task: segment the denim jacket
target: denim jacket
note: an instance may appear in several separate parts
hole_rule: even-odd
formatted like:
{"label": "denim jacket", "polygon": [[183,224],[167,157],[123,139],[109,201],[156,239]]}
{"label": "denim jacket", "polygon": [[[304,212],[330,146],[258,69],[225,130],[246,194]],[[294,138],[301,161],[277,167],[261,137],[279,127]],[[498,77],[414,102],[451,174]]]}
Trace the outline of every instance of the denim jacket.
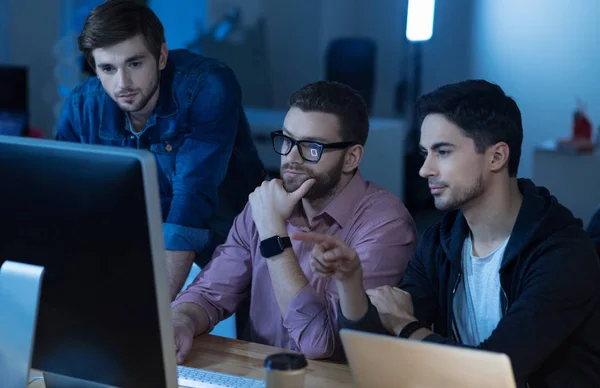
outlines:
{"label": "denim jacket", "polygon": [[182,50],[170,51],[166,68],[161,73],[159,98],[154,111],[143,130],[135,136],[129,129],[129,119],[105,92],[98,78],[94,77],[74,88],[65,102],[57,127],[57,140],[145,149],[154,153],[157,162],[165,245],[166,250],[181,250],[201,252],[213,245],[214,239],[223,239],[227,234],[234,218],[245,206],[249,193],[262,182],[264,171],[251,137],[249,126],[241,104],[241,91],[233,72],[221,62]]}

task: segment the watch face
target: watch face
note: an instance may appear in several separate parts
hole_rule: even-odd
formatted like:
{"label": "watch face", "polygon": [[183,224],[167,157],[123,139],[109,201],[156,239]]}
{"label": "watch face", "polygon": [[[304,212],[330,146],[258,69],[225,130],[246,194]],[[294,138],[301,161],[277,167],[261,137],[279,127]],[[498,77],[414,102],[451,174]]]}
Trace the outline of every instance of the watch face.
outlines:
{"label": "watch face", "polygon": [[280,238],[279,236],[275,236],[262,241],[261,240],[260,247],[260,251],[262,256],[266,258],[272,257],[282,253],[286,248],[291,247],[291,240],[287,237]]}
{"label": "watch face", "polygon": [[265,245],[261,243],[260,248],[261,255],[264,257],[269,257],[267,252],[264,246]]}
{"label": "watch face", "polygon": [[263,257],[267,258],[271,257],[280,253],[281,249],[279,245],[278,238],[279,237],[275,236],[264,240],[260,243],[260,247],[261,253]]}

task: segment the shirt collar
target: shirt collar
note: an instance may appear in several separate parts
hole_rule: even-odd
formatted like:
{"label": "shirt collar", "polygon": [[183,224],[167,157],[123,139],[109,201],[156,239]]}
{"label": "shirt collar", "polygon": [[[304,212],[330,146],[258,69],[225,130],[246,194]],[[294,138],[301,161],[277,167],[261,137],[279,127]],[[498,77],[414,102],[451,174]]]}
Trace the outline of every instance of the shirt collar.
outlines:
{"label": "shirt collar", "polygon": [[[315,220],[324,214],[328,215],[333,218],[343,229],[352,215],[352,210],[363,197],[367,187],[367,183],[362,177],[358,169],[351,180],[333,200],[320,212],[315,216]],[[290,223],[299,226],[307,223],[306,217],[303,211],[301,202],[299,202],[294,209],[289,219]]]}
{"label": "shirt collar", "polygon": [[160,78],[160,85],[159,96],[155,110],[156,116],[161,118],[170,116],[176,114],[178,111],[178,105],[173,92],[173,84],[175,69],[174,64],[169,60],[168,60],[165,68],[161,71]]}

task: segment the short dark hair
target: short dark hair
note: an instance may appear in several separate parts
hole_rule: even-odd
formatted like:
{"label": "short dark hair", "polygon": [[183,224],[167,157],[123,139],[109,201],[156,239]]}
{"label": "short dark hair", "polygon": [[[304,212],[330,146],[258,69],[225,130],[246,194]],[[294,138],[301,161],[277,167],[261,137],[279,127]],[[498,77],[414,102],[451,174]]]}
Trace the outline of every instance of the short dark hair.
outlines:
{"label": "short dark hair", "polygon": [[483,80],[469,80],[443,86],[432,92],[421,96],[416,103],[418,119],[421,124],[426,116],[430,114],[440,114],[460,128],[468,138],[473,139],[477,153],[482,153],[491,146],[499,142],[505,142],[509,148],[508,174],[512,177],[516,177],[520,160],[523,135],[521,112],[513,98],[507,96],[499,86]]}
{"label": "short dark hair", "polygon": [[305,86],[293,93],[289,101],[289,106],[298,108],[305,112],[315,111],[332,114],[338,117],[340,125],[342,141],[350,141],[355,142],[364,146],[367,140],[369,129],[369,120],[367,107],[365,101],[358,92],[349,86],[342,83],[329,81],[319,81]]}
{"label": "short dark hair", "polygon": [[91,67],[96,68],[92,53],[93,49],[108,47],[139,35],[143,37],[148,49],[157,60],[160,56],[161,45],[165,43],[164,28],[156,14],[149,8],[133,0],[108,0],[92,10],[86,19],[81,33],[78,39],[79,47]]}

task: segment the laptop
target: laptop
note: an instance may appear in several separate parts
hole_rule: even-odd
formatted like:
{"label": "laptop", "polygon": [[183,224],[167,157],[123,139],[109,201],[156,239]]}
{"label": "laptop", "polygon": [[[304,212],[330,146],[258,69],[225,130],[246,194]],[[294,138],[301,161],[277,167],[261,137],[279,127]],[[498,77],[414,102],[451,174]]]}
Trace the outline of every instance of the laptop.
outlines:
{"label": "laptop", "polygon": [[357,388],[386,388],[390,387],[407,388],[482,388],[516,388],[510,360],[505,354],[402,339],[394,337],[342,329],[340,334],[353,376]]}

